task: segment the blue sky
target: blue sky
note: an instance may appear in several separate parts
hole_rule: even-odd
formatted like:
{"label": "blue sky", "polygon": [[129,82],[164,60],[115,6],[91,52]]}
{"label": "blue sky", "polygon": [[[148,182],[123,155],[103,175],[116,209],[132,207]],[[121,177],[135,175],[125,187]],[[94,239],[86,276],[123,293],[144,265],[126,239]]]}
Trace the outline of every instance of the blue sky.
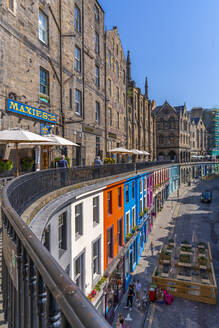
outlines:
{"label": "blue sky", "polygon": [[205,108],[219,107],[219,0],[103,0],[99,0],[105,12],[105,24],[107,29],[111,29],[114,26],[118,26],[120,36],[125,54],[130,50],[132,66],[132,77],[136,82],[137,86],[144,90],[145,76],[148,76],[149,86],[149,95],[151,99],[155,99],[158,105],[162,104],[166,100],[173,105],[180,105],[186,103],[187,109],[197,106],[201,106]]}

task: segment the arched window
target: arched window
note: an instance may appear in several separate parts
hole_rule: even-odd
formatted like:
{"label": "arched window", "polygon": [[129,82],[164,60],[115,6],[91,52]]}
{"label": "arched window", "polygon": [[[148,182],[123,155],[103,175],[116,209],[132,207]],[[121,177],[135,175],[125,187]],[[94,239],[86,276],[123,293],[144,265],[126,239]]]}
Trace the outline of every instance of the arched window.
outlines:
{"label": "arched window", "polygon": [[175,129],[175,122],[174,118],[170,118],[169,121],[169,129]]}
{"label": "arched window", "polygon": [[187,122],[188,121],[184,120],[184,131],[187,131]]}

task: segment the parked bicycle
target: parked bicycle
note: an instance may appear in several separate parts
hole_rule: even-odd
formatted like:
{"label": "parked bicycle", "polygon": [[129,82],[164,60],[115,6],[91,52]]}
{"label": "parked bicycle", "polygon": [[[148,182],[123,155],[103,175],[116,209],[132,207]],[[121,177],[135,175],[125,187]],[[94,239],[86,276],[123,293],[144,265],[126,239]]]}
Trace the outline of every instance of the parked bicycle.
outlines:
{"label": "parked bicycle", "polygon": [[142,311],[143,312],[149,311],[148,310],[150,304],[150,300],[149,295],[147,289],[144,289],[143,291],[143,295],[141,299],[142,300],[140,300],[136,298],[135,303],[136,306],[138,310]]}

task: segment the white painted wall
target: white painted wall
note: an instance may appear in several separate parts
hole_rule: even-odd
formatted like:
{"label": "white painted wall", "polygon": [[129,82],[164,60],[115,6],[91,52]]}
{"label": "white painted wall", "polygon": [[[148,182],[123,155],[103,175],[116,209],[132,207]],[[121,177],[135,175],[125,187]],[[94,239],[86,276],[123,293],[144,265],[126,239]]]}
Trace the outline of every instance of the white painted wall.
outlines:
{"label": "white painted wall", "polygon": [[[95,193],[93,192],[85,195],[85,194],[78,197],[76,202],[71,205],[71,257],[72,257],[70,273],[71,273],[71,278],[74,282],[75,273],[74,262],[77,257],[81,253],[85,250],[85,276],[84,274],[85,282],[85,294],[88,295],[91,291],[99,279],[96,277],[98,279],[93,280],[92,269],[92,242],[96,240],[99,237],[101,237],[101,252],[100,256],[101,260],[100,269],[101,267],[101,272],[100,276],[104,275],[103,274],[103,236],[103,194],[102,190]],[[75,206],[83,202],[83,235],[76,239],[75,238]],[[99,224],[93,225],[93,198],[99,196]]]}

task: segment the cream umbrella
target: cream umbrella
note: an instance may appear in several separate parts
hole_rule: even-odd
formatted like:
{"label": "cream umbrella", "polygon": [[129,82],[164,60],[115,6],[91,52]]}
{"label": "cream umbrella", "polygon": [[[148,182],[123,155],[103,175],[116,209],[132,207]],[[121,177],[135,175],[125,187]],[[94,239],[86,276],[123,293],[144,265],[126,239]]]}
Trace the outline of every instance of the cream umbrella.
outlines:
{"label": "cream umbrella", "polygon": [[79,147],[79,145],[65,138],[52,134],[49,134],[44,137],[50,142],[54,142],[56,145],[71,146],[75,146]]}
{"label": "cream umbrella", "polygon": [[120,148],[115,148],[108,151],[109,152],[115,153],[132,154],[132,151],[129,150],[122,147],[118,147]]}
{"label": "cream umbrella", "polygon": [[19,174],[18,155],[18,144],[25,143],[25,144],[32,143],[39,144],[44,142],[48,142],[48,139],[37,134],[26,130],[18,129],[12,129],[10,130],[4,130],[0,131],[0,143],[8,144],[9,143],[14,143],[16,146],[16,176],[20,175]]}
{"label": "cream umbrella", "polygon": [[138,150],[136,149],[132,149],[131,152],[135,155],[143,155],[144,154],[143,151]]}

